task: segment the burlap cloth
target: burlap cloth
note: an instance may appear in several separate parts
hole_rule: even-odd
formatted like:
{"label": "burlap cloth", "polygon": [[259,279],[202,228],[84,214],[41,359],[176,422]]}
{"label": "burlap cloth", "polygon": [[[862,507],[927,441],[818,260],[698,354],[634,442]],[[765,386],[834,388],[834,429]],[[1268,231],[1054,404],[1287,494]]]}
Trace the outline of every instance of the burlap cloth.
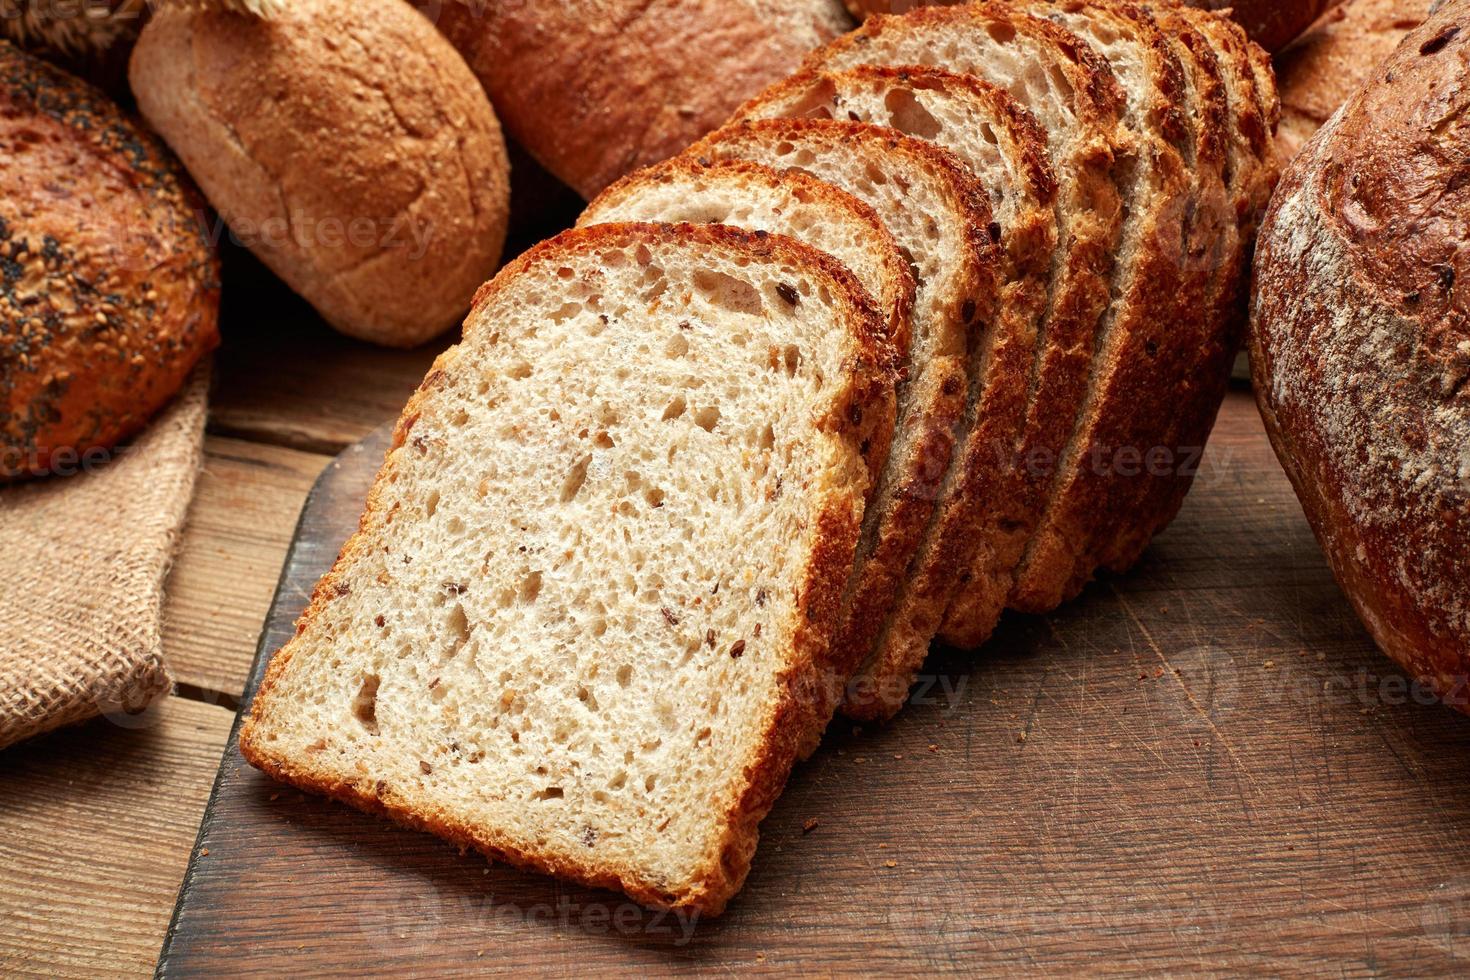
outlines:
{"label": "burlap cloth", "polygon": [[137,711],[171,689],[172,681],[160,651],[163,586],[201,464],[208,383],[208,364],[197,368],[181,395],[137,438],[100,465],[81,467],[75,474],[49,477],[0,489],[0,551],[5,567],[0,596],[0,749],[50,730],[106,713]]}

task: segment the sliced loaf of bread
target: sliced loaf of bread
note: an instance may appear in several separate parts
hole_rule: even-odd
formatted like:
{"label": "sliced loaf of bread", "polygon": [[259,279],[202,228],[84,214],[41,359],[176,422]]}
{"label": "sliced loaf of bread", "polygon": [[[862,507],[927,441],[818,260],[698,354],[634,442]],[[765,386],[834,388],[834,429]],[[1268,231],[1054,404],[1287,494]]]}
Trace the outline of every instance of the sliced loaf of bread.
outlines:
{"label": "sliced loaf of bread", "polygon": [[783,786],[800,746],[827,723],[819,690],[832,672],[830,639],[852,564],[871,480],[860,449],[894,422],[894,358],[879,315],[855,277],[832,258],[791,239],[713,226],[612,224],[568,232],[523,254],[480,292],[460,344],[441,357],[407,405],[357,531],[315,593],[293,639],[273,657],[239,738],[245,758],[272,775],[508,860],[595,886],[617,887],[643,903],[718,913],[746,877],[761,820]]}
{"label": "sliced loaf of bread", "polygon": [[1192,374],[1199,335],[1208,332],[1203,306],[1213,270],[1195,267],[1188,257],[1189,226],[1198,211],[1191,171],[1195,157],[1193,128],[1186,124],[1184,72],[1166,37],[1142,8],[1108,0],[1018,0],[1012,5],[1038,17],[1051,16],[1071,29],[1111,64],[1126,97],[1122,124],[1127,137],[1118,168],[1128,215],[1111,279],[1113,302],[1100,322],[1088,384],[1077,420],[1060,458],[1045,514],[1025,553],[1009,606],[1032,614],[1048,612],[1076,594],[1097,569],[1091,558],[1099,544],[1152,524],[1146,515],[1109,509],[1110,497],[1137,498],[1139,485],[1172,464],[1159,462],[1170,420],[1181,408],[1170,400],[1173,376]]}
{"label": "sliced loaf of bread", "polygon": [[[856,122],[775,119],[739,122],[716,132],[691,149],[692,155],[753,160],[772,166],[805,171],[871,202],[914,265],[917,281],[913,337],[908,353],[906,380],[900,385],[895,442],[859,547],[859,571],[846,598],[837,644],[855,668],[870,653],[904,587],[913,558],[947,488],[956,445],[980,384],[972,351],[989,343],[996,322],[999,276],[998,234],[984,192],[954,153],[889,129]],[[869,697],[865,691],[849,689],[847,703]]]}
{"label": "sliced loaf of bread", "polygon": [[1116,536],[1094,559],[1101,565],[1119,572],[1132,565],[1146,545],[1177,513],[1192,483],[1229,376],[1217,363],[1231,361],[1243,329],[1253,247],[1259,222],[1280,175],[1272,138],[1279,109],[1274,78],[1265,52],[1249,40],[1241,26],[1218,12],[1173,6],[1162,12],[1177,29],[1171,32],[1176,38],[1191,39],[1182,26],[1194,27],[1197,53],[1203,57],[1213,56],[1227,104],[1225,179],[1236,216],[1236,248],[1224,254],[1218,290],[1206,304],[1217,327],[1212,343],[1220,349],[1217,354],[1204,353],[1195,375],[1206,387],[1177,401],[1183,411],[1175,419],[1177,429],[1165,439],[1178,461],[1166,479],[1151,481],[1152,498],[1135,505],[1132,534]]}
{"label": "sliced loaf of bread", "polygon": [[994,329],[971,349],[971,376],[975,385],[960,432],[955,462],[940,493],[938,507],[916,551],[887,622],[850,688],[844,711],[859,720],[888,717],[900,710],[962,576],[981,552],[989,563],[1013,567],[1042,507],[1016,461],[1032,451],[1024,441],[1033,369],[1044,347],[1049,290],[1057,263],[1057,183],[1041,124],[1006,91],[972,76],[923,67],[863,66],[842,72],[807,70],[765,91],[740,109],[737,118],[799,117],[850,120],[888,126],[946,148],[961,160],[989,194],[1002,248],[1000,302]]}
{"label": "sliced loaf of bread", "polygon": [[[1029,449],[1025,457],[1009,461],[1029,485],[1022,491],[1027,501],[1044,501],[1087,387],[1097,329],[1112,300],[1110,282],[1124,215],[1115,155],[1123,138],[1118,126],[1125,98],[1110,67],[1090,46],[1060,24],[1032,16],[1005,3],[989,2],[953,7],[923,7],[901,17],[878,16],[809,57],[807,67],[837,71],[866,65],[937,66],[983,79],[1008,92],[1044,129],[1058,185],[1057,206],[1059,253],[1052,278],[1040,352],[1029,377],[1028,415],[1022,441]],[[977,647],[989,637],[1013,589],[1019,553],[1013,542],[1027,541],[1040,513],[1038,503],[1026,527],[1017,531],[1005,561],[977,551],[977,560],[962,575],[939,635],[956,646]]]}

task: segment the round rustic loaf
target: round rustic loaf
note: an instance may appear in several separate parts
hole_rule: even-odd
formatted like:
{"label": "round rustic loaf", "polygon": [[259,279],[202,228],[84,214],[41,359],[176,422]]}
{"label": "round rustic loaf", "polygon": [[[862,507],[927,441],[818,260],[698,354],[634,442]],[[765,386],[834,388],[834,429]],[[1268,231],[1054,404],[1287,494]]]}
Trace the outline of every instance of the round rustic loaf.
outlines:
{"label": "round rustic loaf", "polygon": [[796,69],[805,54],[851,26],[838,0],[594,0],[590,2],[444,3],[438,26],[464,55],[485,86],[513,137],[552,173],[588,199],[625,174],[669,158],[721,124],[747,97]]}
{"label": "round rustic loaf", "polygon": [[504,241],[508,206],[508,170],[504,140],[489,101],[462,59],[423,16],[401,0],[296,0],[269,21],[227,12],[162,9],[146,27],[132,55],[130,78],[144,116],[174,148],[235,235],[339,331],[385,345],[414,346],[458,323],[478,287],[496,271]]}
{"label": "round rustic loaf", "polygon": [[1470,16],[1470,0],[1450,0],[1373,73],[1367,85],[1313,138],[1287,171],[1261,232],[1252,321],[1252,356],[1257,393],[1269,434],[1340,583],[1380,647],[1457,708],[1470,711],[1470,314]]}
{"label": "round rustic loaf", "polygon": [[134,435],[179,389],[196,362],[218,343],[218,263],[204,232],[203,204],[166,148],[96,90],[62,71],[0,40],[0,478],[75,470],[91,455]]}

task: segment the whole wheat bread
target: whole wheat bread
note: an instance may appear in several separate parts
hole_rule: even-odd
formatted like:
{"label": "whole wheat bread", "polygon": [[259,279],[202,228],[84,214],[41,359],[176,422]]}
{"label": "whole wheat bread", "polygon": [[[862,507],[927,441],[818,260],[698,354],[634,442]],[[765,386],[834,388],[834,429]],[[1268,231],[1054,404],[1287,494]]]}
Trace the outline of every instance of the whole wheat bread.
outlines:
{"label": "whole wheat bread", "polygon": [[[1021,491],[1030,502],[1042,500],[1086,389],[1097,325],[1111,302],[1110,281],[1114,254],[1123,226],[1123,208],[1114,168],[1124,96],[1108,64],[1070,30],[1002,3],[988,2],[955,7],[924,7],[902,17],[872,16],[860,29],[813,53],[807,67],[840,70],[866,65],[937,66],[985,79],[1008,92],[1045,130],[1058,185],[1057,211],[1060,250],[1052,279],[1040,353],[1028,380],[1028,416],[1021,441],[1030,448],[1026,458],[1011,461],[1029,485]],[[958,581],[958,590],[942,624],[941,637],[958,646],[977,647],[989,636],[1013,589],[1015,562],[996,557],[988,568],[972,566]],[[1036,516],[1010,540],[1028,541]]]}
{"label": "whole wheat bread", "polygon": [[880,317],[854,276],[833,259],[791,239],[715,226],[607,225],[567,232],[521,256],[479,293],[461,344],[441,356],[405,410],[357,531],[317,589],[294,637],[272,660],[239,739],[245,758],[268,773],[503,859],[596,886],[615,887],[646,903],[718,913],[746,876],[761,820],[782,788],[800,746],[827,723],[818,690],[834,668],[829,640],[850,571],[871,476],[859,448],[892,425],[894,372]]}
{"label": "whole wheat bread", "polygon": [[884,627],[850,687],[844,711],[860,720],[891,716],[902,706],[958,584],[979,551],[1009,569],[1018,557],[1041,506],[1014,460],[1026,458],[1032,447],[1024,442],[1033,368],[1045,344],[1048,289],[1057,262],[1057,184],[1044,132],[1035,118],[1004,90],[972,76],[913,66],[864,66],[840,72],[807,70],[767,90],[738,110],[741,118],[797,117],[843,119],[886,125],[953,151],[989,194],[1001,244],[1000,304],[993,331],[970,351],[972,387],[953,465],[939,496],[936,512],[919,544]]}
{"label": "whole wheat bread", "polygon": [[[906,362],[907,378],[899,387],[896,438],[858,549],[858,569],[847,597],[836,643],[855,668],[870,654],[904,586],[912,560],[949,485],[954,453],[979,382],[973,351],[988,344],[996,323],[999,265],[992,216],[982,189],[956,156],[929,143],[866,123],[776,119],[739,122],[716,132],[691,149],[691,155],[753,159],[769,165],[803,170],[853,193],[874,205],[915,267],[917,282],[913,337]],[[845,703],[872,700],[872,691],[850,688]]]}

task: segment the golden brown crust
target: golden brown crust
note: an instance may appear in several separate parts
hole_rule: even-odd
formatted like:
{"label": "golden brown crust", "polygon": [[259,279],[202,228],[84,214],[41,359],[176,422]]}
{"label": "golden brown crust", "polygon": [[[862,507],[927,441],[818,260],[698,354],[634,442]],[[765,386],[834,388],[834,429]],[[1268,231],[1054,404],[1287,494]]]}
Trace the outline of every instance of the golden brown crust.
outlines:
{"label": "golden brown crust", "polygon": [[[779,699],[763,741],[763,753],[745,767],[746,782],[728,812],[716,863],[700,871],[687,886],[673,891],[638,876],[636,869],[598,865],[518,844],[493,828],[473,826],[439,808],[427,807],[373,777],[344,778],[275,752],[266,738],[272,694],[296,656],[311,655],[298,644],[304,630],[338,598],[350,565],[374,551],[375,535],[387,518],[387,491],[419,415],[427,409],[442,378],[454,368],[461,346],[443,353],[405,407],[383,466],[371,490],[356,534],[345,544],[332,571],[320,581],[297,627],[297,636],[272,657],[239,736],[240,751],[249,762],[278,779],[479,850],[489,857],[597,887],[617,888],[644,904],[718,914],[743,882],[758,838],[758,825],[779,794],[801,749],[825,726],[835,701],[822,695],[834,678],[829,642],[858,537],[862,500],[835,493],[815,504],[816,543],[797,591],[796,625]],[[859,461],[862,440],[876,437],[893,420],[894,356],[875,306],[852,274],[829,256],[782,236],[745,232],[723,226],[612,224],[568,231],[527,251],[480,290],[474,308],[482,309],[532,265],[564,261],[605,249],[669,243],[737,253],[750,259],[788,263],[808,268],[827,283],[850,331],[852,352],[843,384],[832,396],[823,429],[836,435],[850,460]],[[472,312],[464,344],[474,344],[480,330]]]}
{"label": "golden brown crust", "polygon": [[133,53],[130,74],[141,112],[178,153],[235,235],[338,329],[354,337],[391,346],[414,346],[458,324],[474,292],[496,269],[506,231],[508,192],[507,154],[494,111],[460,56],[422,15],[397,0],[295,0],[271,21],[220,11],[163,10],[148,23]]}
{"label": "golden brown crust", "polygon": [[[1210,308],[1217,328],[1193,373],[1180,379],[1195,392],[1178,396],[1181,412],[1165,446],[1170,450],[1165,480],[1152,481],[1152,495],[1139,504],[1135,515],[1096,558],[1099,565],[1121,573],[1136,562],[1152,538],[1175,518],[1189,489],[1228,381],[1229,371],[1243,331],[1250,264],[1257,225],[1275,186],[1278,170],[1271,143],[1271,122],[1276,116],[1274,83],[1262,80],[1260,66],[1265,54],[1247,38],[1241,26],[1217,14],[1189,8],[1176,11],[1179,17],[1195,27],[1214,53],[1233,122],[1230,167],[1238,227],[1236,251],[1227,254],[1220,287]],[[1085,582],[1078,579],[1069,588],[1080,589]]]}
{"label": "golden brown crust", "polygon": [[795,3],[763,0],[604,0],[596,4],[538,3],[444,4],[438,26],[465,56],[502,114],[508,130],[541,164],[588,199],[624,174],[671,157],[720,124],[741,100],[794,69],[806,52],[849,26],[836,0],[799,0]]}
{"label": "golden brown crust", "polygon": [[1095,344],[1087,393],[1069,442],[1060,461],[1044,515],[1028,547],[1010,597],[1010,607],[1027,612],[1047,612],[1072,596],[1071,583],[1092,576],[1091,555],[1099,542],[1126,530],[1136,514],[1115,502],[1135,496],[1147,472],[1140,462],[1160,442],[1177,408],[1167,379],[1190,374],[1206,325],[1202,324],[1203,299],[1214,271],[1189,261],[1188,244],[1198,201],[1191,173],[1195,156],[1193,132],[1180,104],[1188,93],[1182,69],[1167,38],[1144,10],[1126,3],[1065,1],[1026,5],[1038,17],[1051,7],[1094,25],[1089,33],[1119,38],[1144,74],[1130,83],[1135,88],[1129,149],[1122,161],[1129,191],[1129,220],[1114,279],[1114,297]]}
{"label": "golden brown crust", "polygon": [[0,480],[77,464],[77,454],[108,449],[136,433],[179,389],[195,363],[218,343],[219,271],[201,201],[168,150],[95,89],[0,40],[0,260]]}
{"label": "golden brown crust", "polygon": [[1412,33],[1289,167],[1262,230],[1250,331],[1256,391],[1268,432],[1341,586],[1382,649],[1462,712],[1470,708],[1470,470],[1470,228],[1470,137],[1464,125],[1470,113],[1470,2],[1453,0]]}

